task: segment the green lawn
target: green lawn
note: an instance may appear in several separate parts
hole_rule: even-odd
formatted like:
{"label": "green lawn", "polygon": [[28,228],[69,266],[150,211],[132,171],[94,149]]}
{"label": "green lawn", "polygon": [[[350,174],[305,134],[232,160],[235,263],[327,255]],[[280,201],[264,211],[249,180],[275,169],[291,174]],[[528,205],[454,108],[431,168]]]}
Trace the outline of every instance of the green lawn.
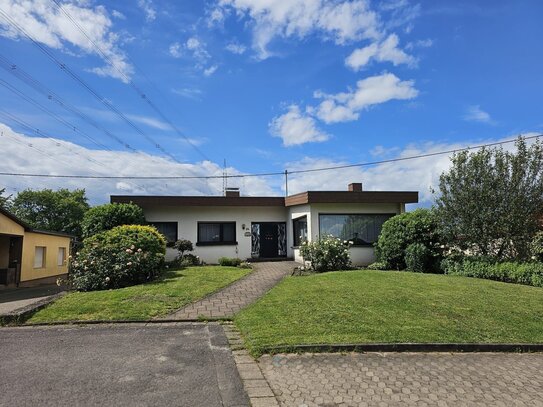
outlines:
{"label": "green lawn", "polygon": [[168,271],[160,281],[124,288],[111,290],[90,292],[75,292],[68,294],[32,316],[26,323],[36,323],[81,320],[85,321],[94,320],[118,320],[122,319],[137,320],[144,320],[167,314],[187,304],[195,301],[231,283],[247,274],[251,270],[232,267],[208,266],[204,267],[193,267],[177,271]]}
{"label": "green lawn", "polygon": [[257,356],[269,346],[303,344],[396,342],[543,342],[543,288],[539,288],[464,277],[400,272],[365,271],[334,272],[301,277],[288,277],[259,301],[237,315],[235,321],[245,338],[246,344],[251,352]]}

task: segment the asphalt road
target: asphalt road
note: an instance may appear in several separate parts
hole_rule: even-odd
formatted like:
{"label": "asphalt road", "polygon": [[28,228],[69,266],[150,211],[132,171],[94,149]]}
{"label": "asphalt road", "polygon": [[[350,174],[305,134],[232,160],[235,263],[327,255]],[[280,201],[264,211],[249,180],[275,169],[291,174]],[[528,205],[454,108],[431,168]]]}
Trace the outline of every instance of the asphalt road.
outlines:
{"label": "asphalt road", "polygon": [[4,328],[0,328],[0,406],[206,406],[249,406],[247,398],[221,326],[217,324],[142,324]]}

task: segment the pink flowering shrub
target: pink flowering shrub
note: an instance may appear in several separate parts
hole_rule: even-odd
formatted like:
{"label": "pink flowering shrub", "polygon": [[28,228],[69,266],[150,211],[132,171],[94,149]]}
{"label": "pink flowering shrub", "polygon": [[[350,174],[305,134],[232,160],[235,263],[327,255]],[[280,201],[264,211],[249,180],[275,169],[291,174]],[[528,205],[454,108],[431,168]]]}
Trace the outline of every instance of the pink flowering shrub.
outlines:
{"label": "pink flowering shrub", "polygon": [[143,283],[155,279],[159,274],[163,266],[166,244],[164,238],[153,226],[123,225],[95,235],[84,240],[84,246],[70,262],[70,276],[72,284],[77,290],[84,291],[100,290],[123,287]]}

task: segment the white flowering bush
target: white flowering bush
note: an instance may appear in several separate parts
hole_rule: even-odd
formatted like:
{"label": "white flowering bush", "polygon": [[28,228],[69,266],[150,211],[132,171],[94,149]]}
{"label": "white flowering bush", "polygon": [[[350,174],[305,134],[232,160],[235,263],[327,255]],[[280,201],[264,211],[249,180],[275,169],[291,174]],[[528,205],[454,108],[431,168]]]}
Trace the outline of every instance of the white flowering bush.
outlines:
{"label": "white flowering bush", "polygon": [[95,235],[84,240],[83,248],[70,261],[70,276],[73,287],[81,291],[90,291],[124,287],[150,281],[158,276],[163,266],[166,244],[164,237],[152,226],[124,225]]}
{"label": "white flowering bush", "polygon": [[310,242],[303,242],[300,248],[300,253],[304,261],[304,267],[306,266],[310,271],[321,272],[351,269],[351,261],[349,252],[349,248],[353,242],[344,241],[333,236],[329,235],[321,237],[318,241]]}

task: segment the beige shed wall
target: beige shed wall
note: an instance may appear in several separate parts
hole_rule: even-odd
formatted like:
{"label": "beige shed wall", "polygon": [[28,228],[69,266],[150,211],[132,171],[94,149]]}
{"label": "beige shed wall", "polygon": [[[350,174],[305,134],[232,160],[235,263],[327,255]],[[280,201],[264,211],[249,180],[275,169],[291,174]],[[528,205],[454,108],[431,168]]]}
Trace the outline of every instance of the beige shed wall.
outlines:
{"label": "beige shed wall", "polygon": [[[68,273],[67,261],[61,266],[57,266],[57,258],[59,246],[66,248],[66,258],[70,253],[70,237],[49,235],[35,232],[26,232],[23,241],[23,249],[20,282],[55,276]],[[34,268],[35,246],[42,246],[46,247],[46,263],[44,268]]]}

